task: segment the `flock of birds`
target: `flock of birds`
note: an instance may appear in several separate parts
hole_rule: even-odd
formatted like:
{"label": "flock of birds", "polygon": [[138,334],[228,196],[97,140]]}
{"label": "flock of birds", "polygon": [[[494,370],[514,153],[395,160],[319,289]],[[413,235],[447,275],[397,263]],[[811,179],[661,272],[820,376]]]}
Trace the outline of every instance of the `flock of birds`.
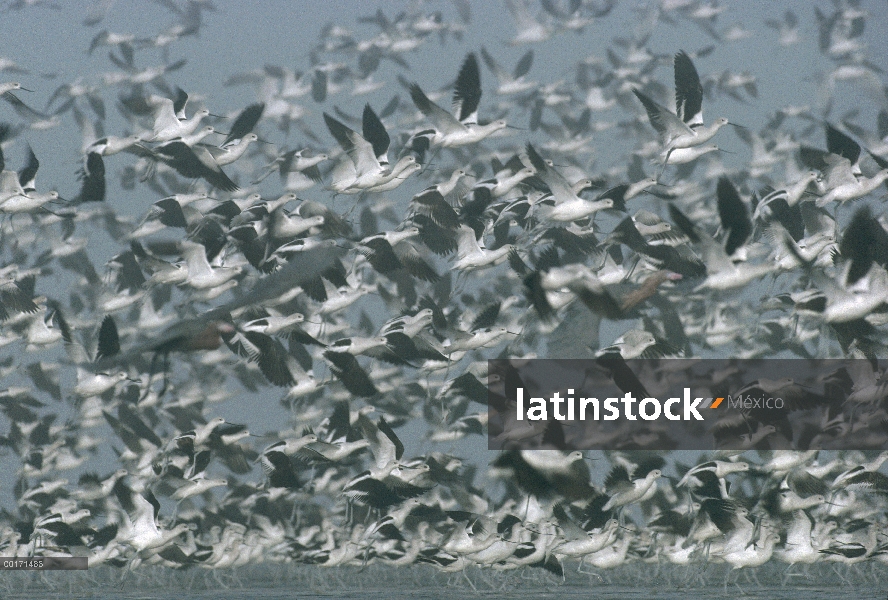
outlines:
{"label": "flock of birds", "polygon": [[[720,27],[724,7],[712,2],[666,0],[644,9],[633,39],[616,39],[605,57],[580,57],[573,81],[534,83],[532,49],[511,70],[497,63],[495,48],[467,51],[452,85],[439,92],[409,79],[409,53],[437,41],[450,53],[472,24],[470,2],[454,0],[454,21],[421,5],[391,18],[382,10],[358,20],[375,35],[363,38],[338,24],[323,29],[304,73],[271,65],[231,76],[226,85],[254,89],[257,97],[223,120],[173,82],[186,61],[170,59],[179,43],[196,35],[215,7],[209,0],[159,0],[176,24],[147,39],[102,29],[84,51],[108,57],[116,69],[93,82],[81,77],[58,86],[42,109],[29,102],[30,71],[2,58],[0,70],[26,81],[0,84],[9,122],[2,125],[0,319],[3,378],[28,381],[0,391],[3,464],[17,464],[14,505],[0,511],[0,556],[87,555],[90,565],[196,567],[218,570],[263,561],[339,565],[427,563],[452,573],[473,565],[504,571],[532,565],[560,575],[567,560],[600,570],[632,562],[761,566],[773,558],[794,565],[887,561],[885,452],[870,460],[856,452],[779,451],[777,425],[746,414],[748,453],[723,451],[694,466],[671,465],[639,444],[608,452],[609,475],[595,485],[584,454],[545,437],[537,450],[506,449],[490,462],[496,486],[476,487],[476,464],[444,451],[409,457],[395,429],[424,418],[430,442],[456,445],[502,420],[487,404],[488,358],[595,358],[607,361],[726,353],[735,358],[856,358],[824,382],[832,392],[819,429],[855,434],[864,448],[884,448],[888,420],[884,364],[888,307],[888,230],[878,201],[888,178],[888,108],[881,68],[866,59],[866,8],[852,0],[814,8],[820,50],[833,67],[822,79],[827,90],[849,81],[881,82],[876,126],[802,107],[775,107],[764,127],[702,116],[707,97],[757,102],[756,78],[749,72],[700,77],[697,66],[745,36],[742,26]],[[541,44],[558,35],[604,35],[614,3],[591,0],[504,0],[518,30],[512,44]],[[81,183],[72,195],[36,184],[41,159],[28,146],[29,131],[56,127],[72,118],[83,133]],[[262,437],[220,416],[223,401],[247,394],[258,411],[277,395],[291,419]],[[686,21],[700,25],[714,45],[663,57],[645,47],[655,28]],[[384,106],[365,105],[359,118],[337,108],[336,98],[384,89],[394,97]],[[731,171],[720,160],[727,125],[750,147],[750,161]],[[788,49],[802,37],[800,18],[788,10],[770,42]],[[121,213],[126,195],[148,189],[158,198],[140,220]],[[609,169],[595,169],[592,154],[597,139],[627,153]],[[119,250],[104,265],[93,262],[100,231]],[[98,2],[84,24],[97,30],[114,2]],[[107,135],[109,97],[127,127]],[[119,469],[97,473],[100,452],[114,453]],[[16,2],[6,9],[53,10],[50,2]],[[312,128],[306,104],[319,107],[324,129]],[[23,153],[24,167],[14,171],[8,157]],[[142,67],[158,48],[163,64]],[[599,338],[615,327],[623,333],[601,344]],[[497,78],[482,86],[482,64]],[[398,82],[373,78],[397,70]],[[291,146],[269,142],[281,132]]]}

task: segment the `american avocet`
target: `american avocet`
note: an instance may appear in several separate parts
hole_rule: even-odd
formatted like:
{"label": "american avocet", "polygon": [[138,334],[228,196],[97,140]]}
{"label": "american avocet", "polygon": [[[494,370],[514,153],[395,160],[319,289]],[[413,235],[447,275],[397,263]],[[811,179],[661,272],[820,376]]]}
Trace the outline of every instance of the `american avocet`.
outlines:
{"label": "american avocet", "polygon": [[[578,195],[580,190],[570,183],[541,157],[529,142],[526,146],[526,154],[529,165],[550,189],[555,205],[549,210],[541,211],[542,216],[549,220],[561,222],[576,221],[590,216],[597,211],[614,207],[614,200],[610,198],[604,198],[594,201],[585,200]],[[585,187],[586,184],[584,180],[581,185]]]}
{"label": "american avocet", "polygon": [[[669,205],[669,211],[672,219],[683,233],[689,237],[692,242],[699,242],[703,248],[703,262],[707,272],[707,276],[703,283],[699,285],[697,289],[708,288],[718,290],[725,290],[741,287],[756,279],[773,271],[777,267],[770,263],[752,264],[744,263],[736,264],[732,262],[724,247],[707,234],[701,231],[674,205]],[[741,226],[733,236],[729,236],[732,250],[736,250],[735,242],[749,234]]]}
{"label": "american avocet", "polygon": [[794,45],[800,42],[801,38],[799,28],[799,21],[797,16],[792,10],[788,9],[784,12],[782,20],[774,19],[767,19],[764,21],[765,25],[778,31],[780,45],[786,47]]}
{"label": "american avocet", "polygon": [[202,120],[211,114],[209,110],[205,109],[198,110],[189,120],[184,117],[184,108],[188,98],[186,93],[183,102],[180,89],[180,95],[176,101],[160,96],[152,96],[148,98],[148,104],[153,108],[155,121],[153,128],[153,133],[148,140],[154,142],[167,142],[179,137],[191,134],[199,127]]}
{"label": "american avocet", "polygon": [[247,133],[240,137],[219,147],[207,144],[201,144],[200,147],[207,150],[219,167],[233,163],[243,156],[253,142],[259,141],[258,135],[254,133]]}
{"label": "american avocet", "polygon": [[605,511],[625,506],[639,501],[656,486],[656,481],[663,475],[659,469],[653,469],[642,477],[631,479],[626,467],[616,466],[609,473],[605,485],[610,497],[607,502],[601,509]]}
{"label": "american avocet", "polygon": [[[507,126],[505,120],[499,120],[483,125],[478,122],[478,108],[482,94],[479,68],[476,56],[471,52],[466,58],[458,74],[453,96],[454,114],[450,113],[431,101],[417,84],[411,84],[410,89],[411,98],[419,110],[434,121],[435,128],[430,137],[431,144],[447,147],[461,146],[476,143]],[[425,131],[415,135],[425,135]]]}
{"label": "american avocet", "polygon": [[454,268],[461,271],[471,271],[495,265],[505,261],[512,248],[509,244],[493,250],[488,250],[480,244],[473,229],[466,225],[461,225],[457,236],[457,260],[454,264]]}
{"label": "american avocet", "polygon": [[364,108],[363,127],[363,135],[358,134],[328,114],[324,113],[325,122],[329,130],[353,163],[356,173],[356,179],[366,176],[377,176],[388,163],[387,153],[390,142],[390,138],[385,128],[368,103]]}
{"label": "american avocet", "polygon": [[281,180],[287,182],[286,188],[291,191],[297,191],[310,188],[316,183],[321,181],[321,173],[317,166],[321,162],[329,158],[325,153],[313,154],[309,149],[301,149],[284,152],[273,160],[268,166],[265,171],[254,180],[252,184],[258,184],[277,169]]}
{"label": "american avocet", "polygon": [[238,191],[238,187],[222,170],[212,153],[205,147],[199,145],[189,146],[183,141],[174,139],[152,150],[139,144],[132,146],[140,155],[168,165],[185,177],[192,178],[202,178],[213,186],[224,191]]}
{"label": "american avocet", "polygon": [[325,112],[324,118],[329,130],[347,155],[345,159],[340,160],[333,172],[332,190],[343,193],[357,193],[393,182],[398,186],[406,177],[406,171],[416,164],[416,158],[411,155],[404,156],[394,165],[388,168],[387,152],[390,140],[382,123],[368,104],[364,110],[364,137],[352,130]]}
{"label": "american avocet", "polygon": [[506,0],[506,6],[515,21],[517,31],[515,36],[511,42],[514,45],[543,42],[551,37],[553,33],[551,27],[546,24],[541,22],[531,14],[527,0]]}
{"label": "american avocet", "polygon": [[677,486],[682,486],[687,484],[693,476],[703,471],[710,471],[714,473],[717,478],[721,479],[732,473],[745,472],[749,470],[749,464],[741,461],[734,462],[724,461],[710,461],[695,466],[687,472],[677,484]]}
{"label": "american avocet", "polygon": [[145,494],[134,491],[119,479],[114,488],[115,494],[124,511],[124,528],[118,530],[117,539],[131,546],[139,553],[162,548],[190,529],[193,525],[186,523],[181,523],[168,530],[163,530],[158,527],[157,519],[160,508],[160,504],[150,491]]}
{"label": "american avocet", "polygon": [[235,119],[230,128],[227,136],[220,146],[224,148],[226,146],[237,140],[244,138],[247,134],[251,133],[259,121],[262,117],[265,107],[264,103],[257,103],[249,106],[242,110]]}
{"label": "american avocet", "polygon": [[501,95],[509,95],[523,93],[537,86],[537,82],[525,81],[524,76],[528,73],[532,66],[534,57],[533,50],[528,50],[517,63],[512,73],[507,72],[488,52],[482,45],[481,52],[482,58],[490,70],[494,73],[498,80],[499,84],[496,92]]}
{"label": "american avocet", "polygon": [[704,126],[702,115],[703,91],[699,76],[691,59],[685,52],[681,51],[674,56],[676,113],[656,102],[636,88],[632,91],[645,107],[650,123],[660,133],[666,153],[663,164],[669,163],[671,150],[689,148],[703,144],[712,138],[724,126],[730,124],[736,126],[725,118],[719,118],[708,126]]}
{"label": "american avocet", "polygon": [[828,192],[816,200],[816,205],[819,207],[825,206],[834,201],[838,201],[843,202],[865,196],[878,188],[883,182],[888,181],[888,169],[882,169],[871,177],[857,179],[838,184],[835,187],[831,187]]}

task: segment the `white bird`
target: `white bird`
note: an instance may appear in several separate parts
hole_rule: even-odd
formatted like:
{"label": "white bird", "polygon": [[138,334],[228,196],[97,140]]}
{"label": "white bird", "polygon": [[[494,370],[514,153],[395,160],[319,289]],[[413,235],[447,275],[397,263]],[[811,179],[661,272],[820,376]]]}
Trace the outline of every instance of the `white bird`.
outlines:
{"label": "white bird", "polygon": [[504,261],[512,249],[511,245],[507,244],[495,250],[488,250],[481,245],[476,237],[475,231],[470,227],[463,224],[458,231],[457,244],[457,261],[453,264],[454,269],[461,271],[471,271],[495,265]]}
{"label": "white bird", "polygon": [[410,86],[410,92],[413,102],[422,113],[432,119],[435,128],[429,139],[431,144],[447,147],[461,146],[476,143],[507,126],[505,120],[499,120],[483,125],[478,123],[477,113],[482,93],[480,79],[480,72],[476,56],[471,52],[466,58],[458,75],[453,96],[453,115],[430,100],[416,82]]}
{"label": "white bird", "polygon": [[187,274],[184,283],[192,288],[203,290],[220,286],[239,274],[242,270],[242,266],[226,267],[212,267],[207,260],[205,248],[200,244],[184,240],[181,244],[182,252],[186,260]]}
{"label": "white bird", "polygon": [[[337,191],[344,191],[350,187],[366,188],[382,183],[381,178],[395,170],[385,171],[389,163],[387,155],[390,139],[385,127],[368,103],[363,110],[363,135],[359,134],[325,112],[324,119],[328,129],[346,154],[353,170],[353,182],[348,182],[342,175],[335,174],[334,178],[343,181],[334,181],[333,188]],[[344,167],[337,167],[344,169],[343,174],[350,171]]]}
{"label": "white bird", "polygon": [[211,114],[209,110],[205,109],[198,110],[190,119],[183,119],[178,116],[174,108],[174,102],[168,98],[157,96],[150,96],[149,103],[154,106],[154,115],[155,119],[152,131],[152,135],[148,140],[155,142],[168,142],[191,134],[196,131],[203,119]]}
{"label": "white bird", "polygon": [[541,216],[548,220],[560,222],[569,222],[579,220],[590,216],[600,210],[613,208],[615,202],[610,198],[605,198],[595,201],[587,200],[579,196],[579,191],[587,185],[587,180],[582,180],[576,184],[570,184],[564,176],[559,173],[542,158],[529,142],[526,147],[527,166],[533,168],[538,175],[550,189],[555,206],[548,210],[540,211]]}
{"label": "white bird", "polygon": [[529,71],[533,63],[533,50],[528,50],[517,63],[512,73],[507,72],[488,52],[482,45],[481,54],[484,61],[490,69],[497,77],[499,84],[497,88],[497,94],[504,95],[511,95],[526,92],[537,86],[536,82],[525,80],[525,76]]}
{"label": "white bird", "polygon": [[699,76],[690,58],[685,52],[681,51],[674,56],[676,113],[674,113],[634,87],[633,92],[644,106],[651,124],[660,135],[666,153],[663,164],[669,163],[671,151],[701,145],[709,140],[724,126],[730,124],[736,126],[725,118],[719,118],[707,127],[703,125],[702,110],[703,91]]}
{"label": "white bird", "polygon": [[642,478],[631,479],[627,470],[621,466],[616,466],[611,471],[605,483],[607,490],[612,496],[601,509],[605,511],[628,505],[641,500],[651,489],[662,474],[659,469],[653,469]]}

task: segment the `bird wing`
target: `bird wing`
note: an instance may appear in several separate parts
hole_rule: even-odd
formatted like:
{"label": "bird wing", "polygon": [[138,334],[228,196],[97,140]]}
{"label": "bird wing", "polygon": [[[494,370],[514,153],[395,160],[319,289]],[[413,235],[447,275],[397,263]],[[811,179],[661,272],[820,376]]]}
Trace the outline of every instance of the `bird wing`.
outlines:
{"label": "bird wing", "polygon": [[633,87],[633,92],[642,103],[647,112],[650,123],[661,136],[667,144],[673,138],[684,133],[692,133],[692,130],[679,118],[665,107],[659,104],[638,90]]}
{"label": "bird wing", "polygon": [[674,70],[676,105],[676,115],[685,123],[691,127],[703,126],[702,107],[703,90],[698,73],[691,59],[684,51],[680,51],[674,57]]}
{"label": "bird wing", "polygon": [[325,112],[324,119],[330,132],[350,158],[355,167],[357,177],[367,173],[379,172],[381,168],[376,156],[373,145],[359,134]]}
{"label": "bird wing", "polygon": [[229,134],[220,146],[223,147],[233,141],[241,138],[251,132],[261,118],[265,108],[265,103],[257,103],[246,107],[237,117],[232,125]]}
{"label": "bird wing", "polygon": [[438,131],[445,135],[467,130],[465,125],[458,120],[452,115],[429,99],[420,87],[415,83],[410,85],[409,89],[412,100],[419,110],[433,121]]}
{"label": "bird wing", "polygon": [[736,189],[729,179],[721,176],[717,185],[717,206],[722,226],[728,233],[728,237],[725,243],[725,251],[728,256],[733,255],[736,250],[743,245],[752,233],[752,224],[747,207],[741,199]]}
{"label": "bird wing", "polygon": [[482,93],[478,61],[475,53],[469,53],[466,58],[457,77],[452,103],[453,113],[460,122],[466,125],[478,123],[477,114]]}
{"label": "bird wing", "polygon": [[390,143],[390,137],[380,119],[368,103],[364,108],[362,118],[362,128],[363,136],[371,145],[373,149],[374,155],[381,165],[385,165],[389,163],[387,153]]}

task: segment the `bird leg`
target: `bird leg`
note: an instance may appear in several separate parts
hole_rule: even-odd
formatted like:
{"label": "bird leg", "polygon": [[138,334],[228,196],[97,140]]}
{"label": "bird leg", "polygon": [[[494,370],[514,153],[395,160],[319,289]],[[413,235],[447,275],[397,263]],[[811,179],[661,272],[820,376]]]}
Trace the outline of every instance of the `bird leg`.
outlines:
{"label": "bird leg", "polygon": [[420,173],[420,176],[424,173],[426,169],[432,165],[434,159],[440,151],[441,147],[442,146],[437,146],[435,150],[426,163],[426,164],[423,168]]}
{"label": "bird leg", "polygon": [[469,577],[467,573],[468,569],[469,568],[462,569],[462,574],[465,579],[469,584],[473,590],[473,591],[477,592],[478,591],[473,581]]}
{"label": "bird leg", "polygon": [[150,392],[153,377],[155,373],[156,365],[159,355],[158,353],[154,353],[152,360],[150,364],[149,369],[145,390],[141,396],[139,400],[140,402],[146,399]]}
{"label": "bird leg", "polygon": [[163,384],[160,392],[159,393],[159,397],[163,397],[166,392],[168,385],[169,361],[169,352],[165,352],[163,356]]}

